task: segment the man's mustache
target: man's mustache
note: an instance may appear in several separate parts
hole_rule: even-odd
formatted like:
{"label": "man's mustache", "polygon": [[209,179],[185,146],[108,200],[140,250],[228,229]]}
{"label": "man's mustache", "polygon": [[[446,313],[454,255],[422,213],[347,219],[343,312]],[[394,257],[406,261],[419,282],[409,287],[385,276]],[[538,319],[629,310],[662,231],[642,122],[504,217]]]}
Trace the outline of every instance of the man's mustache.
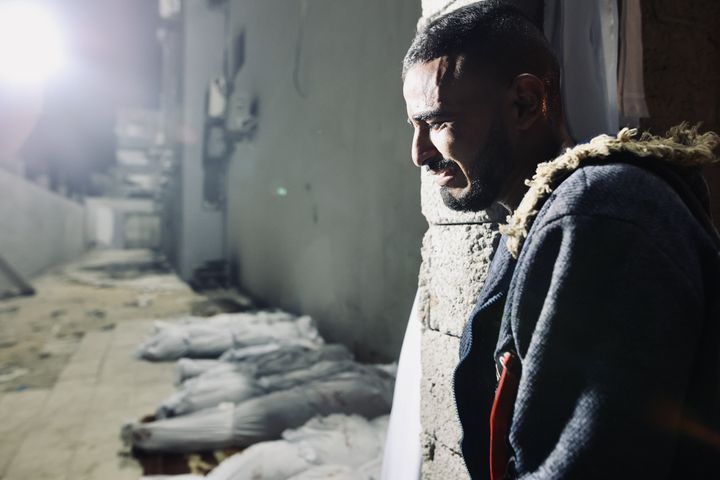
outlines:
{"label": "man's mustache", "polygon": [[454,167],[455,163],[451,161],[444,158],[437,158],[439,159],[428,160],[424,165],[426,169],[431,171],[436,172]]}

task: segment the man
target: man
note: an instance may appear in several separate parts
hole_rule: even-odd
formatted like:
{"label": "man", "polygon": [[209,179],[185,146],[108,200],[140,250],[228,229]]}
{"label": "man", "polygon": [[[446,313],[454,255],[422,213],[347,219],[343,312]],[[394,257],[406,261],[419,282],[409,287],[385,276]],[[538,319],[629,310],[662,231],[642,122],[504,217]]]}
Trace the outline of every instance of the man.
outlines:
{"label": "man", "polygon": [[562,120],[558,64],[541,32],[516,10],[490,1],[465,7],[436,20],[417,34],[404,60],[403,91],[413,132],[412,162],[433,172],[445,204],[452,209],[478,211],[498,202],[511,213],[476,306],[465,327],[453,386],[463,434],[462,453],[472,478],[572,479],[665,478],[715,478],[720,472],[719,378],[720,244],[708,216],[707,189],[697,169],[713,161],[718,136],[684,127],[675,128],[667,139],[645,135],[635,140],[633,131],[624,130],[616,137],[600,136],[588,144],[573,147]]}

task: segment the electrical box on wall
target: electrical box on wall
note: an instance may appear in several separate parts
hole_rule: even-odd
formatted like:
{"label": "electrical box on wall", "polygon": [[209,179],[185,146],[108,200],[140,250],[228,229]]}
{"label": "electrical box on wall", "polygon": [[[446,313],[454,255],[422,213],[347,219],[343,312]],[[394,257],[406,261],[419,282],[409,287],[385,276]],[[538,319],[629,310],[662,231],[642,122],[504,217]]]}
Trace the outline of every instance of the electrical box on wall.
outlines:
{"label": "electrical box on wall", "polygon": [[256,132],[258,125],[257,115],[258,113],[258,98],[246,91],[237,88],[230,96],[229,100],[225,126],[229,137],[235,140],[244,140],[252,137]]}
{"label": "electrical box on wall", "polygon": [[227,99],[227,83],[224,77],[219,76],[212,79],[208,88],[207,109],[207,116],[211,119],[223,119],[226,113]]}
{"label": "electrical box on wall", "polygon": [[203,143],[203,160],[204,180],[203,191],[204,207],[208,209],[221,209],[225,200],[225,187],[224,183],[227,161],[231,151],[225,128],[227,109],[227,98],[228,94],[227,83],[224,76],[220,75],[211,79],[208,85],[206,96],[206,112]]}

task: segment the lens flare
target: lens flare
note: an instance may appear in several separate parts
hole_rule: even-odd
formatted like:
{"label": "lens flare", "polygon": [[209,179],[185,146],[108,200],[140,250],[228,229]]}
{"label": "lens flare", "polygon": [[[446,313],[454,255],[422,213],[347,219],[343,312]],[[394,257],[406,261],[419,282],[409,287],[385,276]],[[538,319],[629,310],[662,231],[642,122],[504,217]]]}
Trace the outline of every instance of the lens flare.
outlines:
{"label": "lens flare", "polygon": [[59,25],[52,12],[35,2],[7,0],[0,2],[0,82],[16,86],[36,86],[41,85],[62,68],[65,62],[64,39]]}

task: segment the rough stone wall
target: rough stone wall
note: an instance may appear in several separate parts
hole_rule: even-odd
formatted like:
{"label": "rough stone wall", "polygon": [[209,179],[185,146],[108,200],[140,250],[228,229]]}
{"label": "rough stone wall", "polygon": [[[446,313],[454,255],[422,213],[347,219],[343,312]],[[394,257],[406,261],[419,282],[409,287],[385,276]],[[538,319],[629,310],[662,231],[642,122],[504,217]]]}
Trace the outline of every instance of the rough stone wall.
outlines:
{"label": "rough stone wall", "polygon": [[469,4],[474,3],[475,0],[421,0],[423,19],[429,19],[444,14],[453,10]]}
{"label": "rough stone wall", "polygon": [[[425,21],[447,13],[454,10],[478,1],[479,0],[421,0],[423,16],[421,23]],[[508,3],[511,3],[521,10],[530,18],[537,22],[542,22],[543,4],[543,0],[504,0]]]}
{"label": "rough stone wall", "polygon": [[442,205],[437,188],[428,174],[423,174],[422,201],[424,214],[428,220],[429,228],[423,240],[422,253],[422,264],[419,283],[420,301],[419,313],[422,324],[421,351],[422,355],[421,407],[422,441],[424,457],[423,464],[423,479],[467,478],[468,474],[459,452],[460,432],[452,390],[452,373],[457,362],[460,338],[465,321],[473,307],[482,286],[497,237],[497,220],[504,216],[500,210],[475,214],[458,214],[447,209]]}
{"label": "rough stone wall", "polygon": [[[644,77],[646,96],[650,117],[641,122],[641,126],[661,134],[669,127],[685,120],[693,123],[702,122],[703,128],[720,132],[720,3],[715,0],[694,0],[683,2],[672,0],[642,0],[644,67]],[[720,223],[720,168],[711,168],[706,171],[712,194],[713,215],[716,225]]]}

